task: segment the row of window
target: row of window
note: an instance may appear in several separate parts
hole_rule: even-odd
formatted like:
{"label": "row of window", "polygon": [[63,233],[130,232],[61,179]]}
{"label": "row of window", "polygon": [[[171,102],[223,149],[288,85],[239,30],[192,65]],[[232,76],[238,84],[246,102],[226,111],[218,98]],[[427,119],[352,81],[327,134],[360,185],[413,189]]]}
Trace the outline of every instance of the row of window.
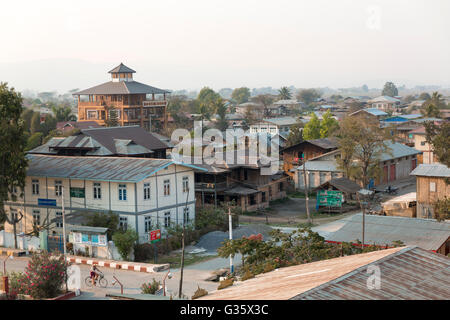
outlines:
{"label": "row of window", "polygon": [[[40,226],[41,222],[41,217],[40,210],[33,210],[32,214],[33,220],[33,226]],[[149,233],[152,229],[152,217],[147,215],[144,219],[144,223],[145,233]],[[123,230],[127,230],[128,224],[128,217],[119,217],[119,228]],[[185,207],[187,208],[183,208],[183,222],[186,226],[190,221],[189,212],[190,212],[189,207]],[[62,216],[62,212],[58,211],[56,213],[56,218],[55,224],[57,228],[62,228],[63,226]],[[171,212],[164,212],[164,227],[169,228],[171,225]],[[13,211],[13,216],[16,216],[18,214]],[[159,224],[157,222],[157,227]]]}
{"label": "row of window", "polygon": [[[145,233],[146,233],[150,232],[155,225],[152,224],[152,217],[147,215],[144,219],[144,227]],[[172,223],[171,218],[171,212],[165,212],[164,215],[164,227],[167,228],[171,227]],[[185,207],[187,208],[183,208],[183,223],[184,225],[188,224],[191,220],[190,221],[189,211],[190,213],[189,207]],[[159,222],[157,222],[155,227],[159,228]]]}
{"label": "row of window", "polygon": [[[126,184],[119,184],[118,189],[118,196],[119,200],[123,201],[127,201],[127,188]],[[98,200],[102,198],[102,191],[100,183],[93,183],[93,198]],[[150,183],[144,183],[143,188],[144,200],[150,200],[151,196],[151,190]],[[60,197],[62,194],[62,181],[56,180],[55,183],[55,196]],[[39,195],[39,180],[32,180],[32,195]],[[170,196],[171,192],[170,184],[170,180],[164,180],[163,184],[164,186],[164,196]],[[189,188],[189,177],[182,177],[182,187],[183,193],[188,192]]]}

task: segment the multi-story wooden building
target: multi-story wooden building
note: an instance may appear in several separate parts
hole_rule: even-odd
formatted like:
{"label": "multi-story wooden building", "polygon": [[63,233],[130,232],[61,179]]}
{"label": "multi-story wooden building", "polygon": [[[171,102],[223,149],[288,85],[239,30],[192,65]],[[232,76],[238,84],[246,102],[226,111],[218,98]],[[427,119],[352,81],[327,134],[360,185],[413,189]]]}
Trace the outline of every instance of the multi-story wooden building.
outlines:
{"label": "multi-story wooden building", "polygon": [[156,128],[161,128],[166,126],[167,122],[167,104],[166,95],[170,93],[169,91],[157,88],[138,82],[133,79],[133,75],[134,71],[121,63],[120,65],[110,71],[111,77],[111,81],[72,94],[78,98],[78,121],[94,121],[101,125],[105,125],[107,120],[111,117],[113,109],[116,111],[119,126],[138,125],[152,131]]}
{"label": "multi-story wooden building", "polygon": [[329,152],[334,150],[338,148],[337,142],[333,139],[327,138],[317,139],[304,141],[286,148],[285,148],[279,152],[282,156],[282,163],[283,169],[285,173],[292,177],[296,174],[294,168],[300,165],[302,161],[308,160]]}

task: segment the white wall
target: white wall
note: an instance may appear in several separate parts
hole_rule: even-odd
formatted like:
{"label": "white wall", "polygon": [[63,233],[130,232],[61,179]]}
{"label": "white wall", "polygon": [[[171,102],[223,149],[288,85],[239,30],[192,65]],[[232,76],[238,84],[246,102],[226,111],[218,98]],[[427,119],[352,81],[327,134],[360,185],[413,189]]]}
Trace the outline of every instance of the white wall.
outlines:
{"label": "white wall", "polygon": [[[34,251],[39,249],[40,247],[40,239],[36,237],[31,236],[17,235],[17,244],[19,249],[26,250],[32,250]],[[6,232],[5,230],[1,230],[3,231],[0,231],[0,246],[3,247],[10,248],[14,248],[15,246],[14,235],[13,233]]]}

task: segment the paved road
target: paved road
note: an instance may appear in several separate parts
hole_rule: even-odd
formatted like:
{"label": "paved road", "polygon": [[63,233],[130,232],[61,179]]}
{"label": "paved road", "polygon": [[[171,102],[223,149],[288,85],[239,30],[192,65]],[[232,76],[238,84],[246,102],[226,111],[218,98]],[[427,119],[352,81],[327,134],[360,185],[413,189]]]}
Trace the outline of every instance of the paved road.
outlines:
{"label": "paved road", "polygon": [[[143,283],[151,281],[153,278],[162,282],[163,277],[166,275],[167,271],[155,273],[147,273],[124,270],[119,270],[107,268],[100,268],[108,282],[107,288],[87,288],[83,280],[89,275],[89,265],[78,265],[81,272],[81,287],[82,295],[76,298],[81,300],[86,299],[90,300],[95,299],[104,300],[106,293],[120,293],[120,289],[119,285],[112,286],[114,275],[124,284],[124,293],[133,294],[141,293],[140,287]],[[210,276],[212,271],[223,268],[229,267],[229,259],[215,258],[193,265],[187,266],[184,271],[183,293],[189,297],[193,295],[198,286],[205,289],[210,292],[217,289],[218,283],[204,280]],[[169,294],[178,295],[179,283],[181,274],[179,269],[170,270],[174,277],[166,280],[166,286]],[[7,261],[7,271],[23,272],[27,265],[29,258],[23,257],[19,257]],[[241,256],[236,256],[235,261],[235,265],[239,265],[241,260]]]}

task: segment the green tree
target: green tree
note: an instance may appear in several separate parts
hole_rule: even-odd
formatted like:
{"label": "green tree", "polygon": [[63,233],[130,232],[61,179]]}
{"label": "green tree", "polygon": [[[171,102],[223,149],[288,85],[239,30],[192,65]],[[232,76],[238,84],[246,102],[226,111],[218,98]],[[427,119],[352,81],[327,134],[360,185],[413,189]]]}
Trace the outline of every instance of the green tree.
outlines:
{"label": "green tree", "polygon": [[205,87],[201,89],[197,97],[199,104],[203,104],[210,105],[214,104],[220,97],[221,99],[220,95],[210,88],[209,87]]}
{"label": "green tree", "polygon": [[217,128],[222,131],[226,130],[228,126],[228,123],[226,119],[227,108],[222,98],[221,98],[217,100],[215,106],[217,113],[219,117],[217,124]]}
{"label": "green tree", "polygon": [[440,111],[436,105],[432,103],[428,103],[430,104],[424,104],[424,107],[420,110],[422,115],[426,117],[431,117],[440,118],[441,116]]}
{"label": "green tree", "polygon": [[242,88],[237,88],[233,90],[231,97],[237,104],[248,102],[251,94],[250,93],[250,89],[246,87],[240,87]]}
{"label": "green tree", "polygon": [[[379,127],[378,122],[361,116],[362,117],[354,117],[350,120],[342,124],[341,129],[337,137],[339,146],[348,151],[353,150],[351,155],[347,154],[344,156],[352,158],[352,169],[353,177],[360,182],[365,188],[371,178],[376,178],[380,173],[379,162],[383,153],[390,153],[391,151],[386,144],[385,141],[388,137],[385,131]],[[355,124],[348,126],[346,125],[352,122]]]}
{"label": "green tree", "polygon": [[[432,122],[425,122],[426,134],[426,139],[428,143],[432,145],[433,151],[439,162],[450,168],[450,122],[445,122],[440,125],[437,125]],[[439,221],[450,219],[450,197],[446,197],[437,200],[434,205],[434,210],[435,218]],[[445,183],[450,185],[450,178],[446,178]]]}
{"label": "green tree", "polygon": [[287,138],[287,142],[288,146],[291,146],[299,143],[303,141],[302,137],[302,133],[303,123],[299,122],[297,122],[297,123],[291,126],[289,134]]}
{"label": "green tree", "polygon": [[107,118],[105,122],[106,126],[109,127],[117,127],[119,124],[118,115],[118,111],[114,108],[107,108]]}
{"label": "green tree", "polygon": [[304,102],[307,105],[309,105],[317,99],[321,97],[322,94],[318,91],[314,89],[304,89],[300,90],[297,96],[297,99]]}
{"label": "green tree", "polygon": [[438,92],[433,92],[431,98],[425,103],[427,104],[431,104],[435,105],[438,109],[445,109],[447,106],[443,98],[442,94],[441,94]]}
{"label": "green tree", "polygon": [[110,241],[113,235],[118,231],[119,219],[119,215],[109,211],[108,213],[94,212],[84,213],[83,215],[86,219],[86,226],[108,228],[107,232],[107,236]]}
{"label": "green tree", "polygon": [[427,142],[431,144],[433,148],[433,152],[437,158],[440,163],[444,164],[448,167],[450,167],[450,122],[445,122],[440,125],[437,125],[430,121],[425,122],[426,134],[426,138]]}
{"label": "green tree", "polygon": [[39,112],[35,112],[32,117],[31,120],[30,132],[33,134],[41,131],[41,121],[40,114]]}
{"label": "green tree", "polygon": [[132,229],[128,229],[125,231],[120,231],[113,234],[112,238],[114,243],[117,248],[117,249],[123,260],[128,261],[135,242],[138,240],[138,235],[136,231]]}
{"label": "green tree", "polygon": [[213,90],[207,87],[203,87],[205,88],[202,88],[197,97],[196,101],[197,109],[197,113],[201,114],[202,120],[202,121],[205,119],[210,120],[213,113],[215,113],[216,109],[216,105],[217,101],[221,98],[219,94],[218,94]]}
{"label": "green tree", "polygon": [[32,118],[35,112],[34,111],[30,109],[26,109],[22,114],[22,118],[24,121],[24,130],[26,131],[30,131],[31,127],[31,124]]}
{"label": "green tree", "polygon": [[303,140],[308,140],[319,139],[321,136],[321,125],[320,121],[315,113],[311,113],[311,118],[309,122],[304,126],[303,133]]}
{"label": "green tree", "polygon": [[66,121],[75,121],[77,120],[75,115],[72,114],[72,111],[70,107],[69,106],[59,105],[53,105],[52,108],[52,110],[55,116],[57,122]]}
{"label": "green tree", "polygon": [[439,221],[444,221],[450,219],[450,197],[444,197],[443,199],[439,199],[435,202],[433,206],[435,219]]}
{"label": "green tree", "polygon": [[279,94],[279,99],[282,100],[290,100],[292,97],[292,95],[288,87],[284,86],[285,87],[282,87],[278,90]]}
{"label": "green tree", "polygon": [[269,106],[273,103],[275,99],[273,95],[265,94],[261,94],[252,98],[251,100],[256,103],[263,106],[264,110],[264,115],[266,116],[270,115]]}
{"label": "green tree", "polygon": [[322,116],[323,118],[320,125],[320,138],[326,138],[334,134],[339,128],[339,124],[337,120],[333,118],[332,114],[331,114],[330,110],[327,110]]}
{"label": "green tree", "polygon": [[23,215],[19,211],[19,216],[7,213],[5,210],[5,202],[9,200],[13,201],[17,201],[17,196],[23,196],[23,191],[25,186],[25,182],[27,165],[27,160],[25,157],[25,148],[26,142],[24,132],[24,124],[21,119],[21,115],[23,111],[21,95],[12,88],[8,88],[7,83],[0,83],[0,173],[0,222],[6,221],[13,226],[15,238],[15,248],[17,248],[16,227],[16,223],[22,219]]}
{"label": "green tree", "polygon": [[41,132],[37,132],[33,134],[28,138],[25,150],[28,151],[33,149],[41,145],[42,143],[43,137],[43,133]]}
{"label": "green tree", "polygon": [[354,121],[353,117],[345,117],[341,123],[340,128],[337,134],[340,153],[336,160],[337,160],[338,168],[342,170],[345,178],[351,178],[353,175],[353,157],[357,145],[357,141],[355,141],[352,133],[357,132],[358,128],[358,123]]}
{"label": "green tree", "polygon": [[389,96],[391,97],[398,96],[398,90],[394,83],[392,82],[386,82],[382,91],[382,95],[385,96]]}
{"label": "green tree", "polygon": [[40,132],[42,132],[44,137],[48,135],[51,131],[56,129],[57,119],[50,114],[47,114],[43,123],[41,123],[40,128]]}

